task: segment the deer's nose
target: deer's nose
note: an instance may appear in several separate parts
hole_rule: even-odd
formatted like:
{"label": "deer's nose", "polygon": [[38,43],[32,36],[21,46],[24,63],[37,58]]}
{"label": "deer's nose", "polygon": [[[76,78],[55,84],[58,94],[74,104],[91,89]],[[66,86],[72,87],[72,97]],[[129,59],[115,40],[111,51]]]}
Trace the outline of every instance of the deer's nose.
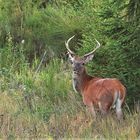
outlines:
{"label": "deer's nose", "polygon": [[78,70],[75,66],[73,69],[74,71],[78,71]]}

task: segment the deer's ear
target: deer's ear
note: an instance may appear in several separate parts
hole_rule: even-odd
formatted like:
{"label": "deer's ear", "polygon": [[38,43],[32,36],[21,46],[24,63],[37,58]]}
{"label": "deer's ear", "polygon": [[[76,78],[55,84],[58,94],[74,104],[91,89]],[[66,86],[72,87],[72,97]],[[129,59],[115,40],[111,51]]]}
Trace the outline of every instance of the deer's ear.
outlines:
{"label": "deer's ear", "polygon": [[89,54],[91,55],[84,56],[84,62],[87,63],[93,59],[94,55],[95,54]]}

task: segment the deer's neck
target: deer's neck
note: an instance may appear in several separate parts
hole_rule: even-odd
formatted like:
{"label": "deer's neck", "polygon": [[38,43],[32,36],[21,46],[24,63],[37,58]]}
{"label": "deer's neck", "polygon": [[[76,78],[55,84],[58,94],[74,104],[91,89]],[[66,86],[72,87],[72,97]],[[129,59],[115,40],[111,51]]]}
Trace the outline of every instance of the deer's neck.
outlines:
{"label": "deer's neck", "polygon": [[82,92],[84,89],[86,85],[92,78],[92,77],[87,74],[85,69],[81,74],[78,74],[73,72],[72,79],[73,77],[73,90],[74,88],[75,92],[78,92],[82,94]]}

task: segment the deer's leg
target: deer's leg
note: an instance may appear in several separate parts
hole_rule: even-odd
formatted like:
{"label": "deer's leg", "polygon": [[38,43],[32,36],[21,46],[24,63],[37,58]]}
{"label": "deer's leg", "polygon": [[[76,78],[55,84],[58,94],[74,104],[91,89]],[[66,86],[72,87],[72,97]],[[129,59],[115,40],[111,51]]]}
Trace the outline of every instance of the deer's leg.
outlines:
{"label": "deer's leg", "polygon": [[100,110],[102,115],[105,116],[107,115],[108,111],[109,108],[107,104],[103,104],[102,102],[98,102],[99,110]]}
{"label": "deer's leg", "polygon": [[93,105],[92,103],[89,107],[88,105],[89,110],[95,119],[96,117],[96,113]]}
{"label": "deer's leg", "polygon": [[116,102],[116,113],[118,120],[122,120],[123,119],[122,106],[122,101],[118,98]]}
{"label": "deer's leg", "polygon": [[83,97],[83,101],[84,103],[88,108],[88,109],[93,116],[95,118],[96,118],[96,114],[92,101],[85,97]]}

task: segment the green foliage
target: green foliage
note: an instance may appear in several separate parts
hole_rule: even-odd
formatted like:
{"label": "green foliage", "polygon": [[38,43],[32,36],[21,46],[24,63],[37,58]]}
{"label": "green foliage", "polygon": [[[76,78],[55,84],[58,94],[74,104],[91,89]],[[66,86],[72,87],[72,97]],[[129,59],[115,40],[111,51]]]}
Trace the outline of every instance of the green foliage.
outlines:
{"label": "green foliage", "polygon": [[[125,119],[122,123],[118,123],[113,112],[104,120],[99,114],[95,122],[94,118],[88,112],[84,106],[80,97],[72,91],[71,87],[70,72],[66,70],[66,64],[61,60],[52,60],[52,62],[48,65],[46,69],[42,67],[39,73],[36,73],[34,70],[37,64],[34,64],[34,67],[26,67],[26,69],[22,68],[20,72],[14,71],[10,77],[4,75],[0,82],[3,83],[3,90],[0,90],[1,95],[0,102],[1,121],[0,136],[2,138],[17,138],[26,137],[39,138],[41,137],[49,139],[70,138],[76,137],[77,138],[86,138],[117,139],[134,139],[138,138],[140,129],[139,124],[139,106],[135,106],[135,110],[131,113],[126,107],[125,112]],[[65,78],[62,77],[65,76]]]}
{"label": "green foliage", "polygon": [[[139,1],[131,0],[116,1],[112,0],[99,1],[91,0],[58,0],[48,1],[18,0],[4,1],[0,0],[0,85],[1,83],[0,92],[1,96],[0,101],[0,137],[12,138],[31,137],[53,139],[71,138],[76,137],[102,139],[134,139],[138,138],[140,130],[139,125],[139,103],[132,112],[126,106],[124,123],[118,124],[113,112],[108,119],[102,120],[100,114],[96,122],[87,112],[82,102],[81,96],[73,92],[71,82],[71,74],[70,69],[65,59],[66,49],[64,45],[64,41],[76,33],[75,39],[69,45],[77,54],[82,55],[92,50],[96,46],[95,37],[102,44],[101,48],[96,51],[94,59],[87,65],[88,73],[94,76],[101,77],[114,77],[120,79],[127,88],[127,98],[126,103],[130,105],[136,103],[140,98],[139,90],[140,84],[139,80],[140,70],[140,51],[139,46],[140,42]],[[48,51],[38,72],[36,72],[44,51]],[[42,2],[46,2],[46,8],[41,7]]]}
{"label": "green foliage", "polygon": [[[24,38],[25,42],[24,48],[25,46],[26,55],[29,60],[33,60],[35,55],[36,56],[41,56],[42,52],[46,50],[51,53],[48,53],[48,59],[52,56],[51,52],[53,51],[54,55],[58,55],[59,56],[63,54],[64,54],[65,49],[64,45],[64,41],[70,36],[68,35],[72,35],[76,33],[84,28],[84,23],[86,19],[77,12],[75,11],[71,5],[63,6],[65,5],[60,5],[60,7],[55,6],[57,5],[51,6],[53,5],[48,4],[46,9],[42,9],[38,8],[38,3],[33,5],[32,1],[25,1],[24,3],[18,0],[14,0],[10,2],[4,2],[2,1],[0,2],[1,6],[0,20],[2,21],[0,24],[0,38],[1,46],[3,46],[6,42],[6,38],[8,33],[10,32],[12,39],[13,43],[15,44],[20,43]],[[10,7],[10,3],[12,3],[12,7]]]}
{"label": "green foliage", "polygon": [[[95,42],[94,38],[96,38],[101,42],[102,46],[96,53],[93,62],[89,63],[90,70],[89,70],[92,75],[99,77],[115,77],[121,80],[124,84],[126,86],[128,95],[127,96],[127,102],[132,104],[134,100],[138,100],[140,99],[139,90],[140,84],[139,80],[140,68],[139,62],[140,62],[139,36],[140,28],[139,29],[139,24],[137,24],[131,21],[126,21],[127,17],[126,15],[127,9],[126,5],[128,4],[128,1],[125,1],[125,3],[120,2],[108,1],[104,1],[100,8],[97,9],[96,16],[97,19],[95,23],[93,18],[92,20],[91,18],[91,23],[85,25],[85,28],[89,30],[89,32],[83,32],[82,47],[77,49],[80,54],[83,54],[87,52],[88,52],[94,48],[93,46],[95,46]],[[107,5],[112,5],[110,6]]]}

